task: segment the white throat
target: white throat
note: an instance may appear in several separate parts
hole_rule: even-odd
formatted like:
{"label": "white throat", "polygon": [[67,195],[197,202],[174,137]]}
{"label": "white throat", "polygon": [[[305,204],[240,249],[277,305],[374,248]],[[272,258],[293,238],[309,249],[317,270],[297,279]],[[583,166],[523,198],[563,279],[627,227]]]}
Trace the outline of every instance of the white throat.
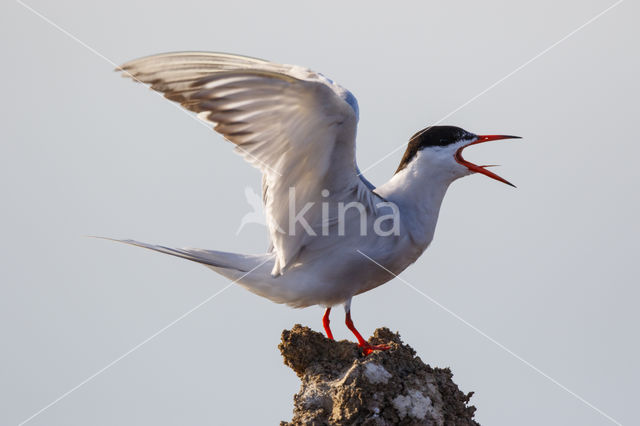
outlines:
{"label": "white throat", "polygon": [[399,209],[402,222],[414,243],[425,249],[432,241],[441,205],[447,189],[454,180],[462,176],[458,170],[452,169],[442,157],[447,153],[429,150],[422,150],[416,153],[416,157],[403,169],[398,172],[385,184],[377,188],[375,192],[387,200],[395,203]]}

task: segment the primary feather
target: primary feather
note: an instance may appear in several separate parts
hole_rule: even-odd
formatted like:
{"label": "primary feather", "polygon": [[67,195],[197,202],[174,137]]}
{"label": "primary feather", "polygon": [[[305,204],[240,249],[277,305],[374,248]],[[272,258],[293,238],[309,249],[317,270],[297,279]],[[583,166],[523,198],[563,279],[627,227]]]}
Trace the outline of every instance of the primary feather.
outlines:
{"label": "primary feather", "polygon": [[[359,176],[355,158],[355,140],[358,115],[357,101],[351,93],[320,74],[302,67],[276,64],[258,59],[234,55],[214,53],[185,52],[156,55],[128,62],[119,68],[123,75],[150,86],[213,125],[215,130],[236,145],[236,151],[263,173],[263,197],[268,228],[276,259],[271,273],[275,276],[282,274],[295,260],[310,237],[300,223],[295,223],[293,229],[289,229],[292,219],[289,205],[291,188],[295,191],[296,210],[308,203],[313,203],[303,216],[313,228],[321,227],[321,203],[339,200],[345,202],[356,201],[372,208],[377,197],[372,191],[374,186]],[[329,197],[321,197],[321,190],[329,190]]]}

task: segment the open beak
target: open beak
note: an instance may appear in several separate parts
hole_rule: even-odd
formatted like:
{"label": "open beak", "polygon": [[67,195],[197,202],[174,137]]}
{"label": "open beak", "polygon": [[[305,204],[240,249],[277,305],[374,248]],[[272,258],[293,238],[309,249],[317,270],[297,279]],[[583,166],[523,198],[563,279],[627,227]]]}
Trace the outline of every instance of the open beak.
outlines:
{"label": "open beak", "polygon": [[501,135],[479,135],[476,140],[460,148],[456,151],[455,158],[458,163],[466,167],[473,172],[483,174],[493,179],[497,180],[513,187],[515,186],[503,178],[485,168],[492,166],[480,166],[469,162],[462,157],[462,151],[467,147],[473,145],[490,141],[505,139],[519,139],[519,136]]}

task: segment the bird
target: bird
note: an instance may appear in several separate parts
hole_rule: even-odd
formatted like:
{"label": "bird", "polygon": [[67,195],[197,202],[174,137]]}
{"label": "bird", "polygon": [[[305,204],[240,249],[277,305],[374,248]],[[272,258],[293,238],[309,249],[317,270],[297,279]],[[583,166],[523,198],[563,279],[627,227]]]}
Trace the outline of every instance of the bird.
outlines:
{"label": "bird", "polygon": [[297,65],[287,65],[235,54],[203,52],[176,52],[149,56],[130,61],[116,68],[123,76],[144,84],[197,115],[236,147],[235,151],[262,173],[262,198],[270,242],[267,252],[255,255],[191,248],[173,248],[127,239],[115,240],[200,263],[259,296],[297,309],[317,305],[324,308],[322,324],[328,338],[333,339],[329,318],[332,307],[344,305],[346,327],[352,331],[364,355],[390,347],[368,343],[357,330],[351,316],[352,298],[388,282],[416,261],[431,244],[445,193],[452,182],[467,175],[481,174],[511,186],[510,182],[490,171],[463,158],[462,153],[466,147],[490,141],[520,138],[512,135],[478,135],[455,126],[433,125],[418,131],[410,138],[399,165],[388,182],[376,187],[363,176],[356,162],[356,134],[359,112],[357,100],[353,94],[322,74]]}

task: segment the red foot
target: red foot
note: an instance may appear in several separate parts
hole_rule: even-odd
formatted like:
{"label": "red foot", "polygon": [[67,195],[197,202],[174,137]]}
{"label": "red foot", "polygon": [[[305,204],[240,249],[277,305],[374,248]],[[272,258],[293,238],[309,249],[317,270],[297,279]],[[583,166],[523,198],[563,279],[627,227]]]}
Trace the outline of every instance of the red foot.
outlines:
{"label": "red foot", "polygon": [[330,314],[331,309],[330,307],[326,309],[326,310],[322,320],[323,322],[323,326],[327,336],[329,340],[334,340],[329,324],[330,324],[329,316]]}
{"label": "red foot", "polygon": [[382,350],[380,351],[389,350],[391,346],[385,345],[371,345],[367,342],[365,342],[364,345],[360,344],[359,343],[359,347],[363,349],[363,354],[366,356],[372,353],[377,350]]}
{"label": "red foot", "polygon": [[357,339],[359,347],[362,348],[363,352],[365,356],[370,354],[376,350],[388,350],[391,348],[387,345],[372,345],[367,342],[356,329],[351,319],[350,311],[346,313],[346,317],[345,322],[348,328],[353,332]]}

